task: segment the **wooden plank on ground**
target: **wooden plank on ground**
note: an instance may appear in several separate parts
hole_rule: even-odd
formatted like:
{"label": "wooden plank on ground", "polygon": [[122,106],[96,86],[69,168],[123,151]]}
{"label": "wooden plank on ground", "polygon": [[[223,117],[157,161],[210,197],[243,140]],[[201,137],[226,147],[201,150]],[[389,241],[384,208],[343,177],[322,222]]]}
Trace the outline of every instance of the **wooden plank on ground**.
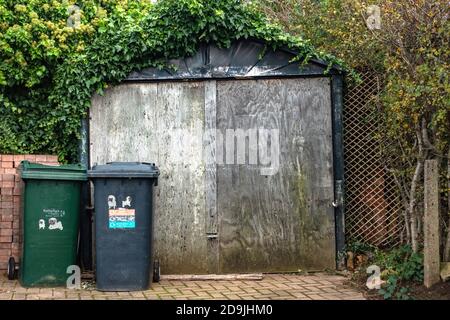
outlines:
{"label": "wooden plank on ground", "polygon": [[231,281],[236,280],[263,280],[263,273],[258,273],[256,274],[231,274],[221,275],[217,274],[195,275],[161,275],[160,278],[161,280],[184,281],[214,280],[216,281],[227,280]]}

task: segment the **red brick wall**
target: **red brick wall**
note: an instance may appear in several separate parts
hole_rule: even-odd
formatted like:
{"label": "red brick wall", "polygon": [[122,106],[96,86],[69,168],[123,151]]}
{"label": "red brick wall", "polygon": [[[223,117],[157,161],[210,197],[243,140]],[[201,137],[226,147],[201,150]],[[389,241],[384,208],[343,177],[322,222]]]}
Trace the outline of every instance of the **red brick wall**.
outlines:
{"label": "red brick wall", "polygon": [[21,243],[20,218],[21,211],[20,210],[22,183],[19,173],[19,166],[22,160],[26,160],[33,162],[49,165],[58,165],[57,156],[45,155],[0,155],[0,270],[6,269],[8,260],[10,256],[14,256],[17,262],[20,260],[20,247]]}

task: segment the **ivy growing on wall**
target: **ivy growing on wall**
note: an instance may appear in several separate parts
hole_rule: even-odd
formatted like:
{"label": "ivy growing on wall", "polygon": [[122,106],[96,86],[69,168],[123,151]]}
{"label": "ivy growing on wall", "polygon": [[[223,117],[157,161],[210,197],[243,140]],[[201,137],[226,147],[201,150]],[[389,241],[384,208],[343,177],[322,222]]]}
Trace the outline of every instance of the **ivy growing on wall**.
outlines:
{"label": "ivy growing on wall", "polygon": [[236,0],[160,0],[153,5],[150,1],[124,0],[50,1],[46,0],[0,0],[0,153],[57,153],[61,160],[76,161],[80,122],[90,106],[91,96],[124,79],[131,71],[149,67],[165,67],[168,59],[193,55],[201,42],[209,42],[227,48],[233,40],[245,38],[256,38],[265,40],[270,48],[287,47],[297,51],[299,59],[306,61],[311,58],[322,59],[330,64],[341,63],[332,56],[316,51],[309,42],[284,32],[281,27],[270,23],[251,2]]}

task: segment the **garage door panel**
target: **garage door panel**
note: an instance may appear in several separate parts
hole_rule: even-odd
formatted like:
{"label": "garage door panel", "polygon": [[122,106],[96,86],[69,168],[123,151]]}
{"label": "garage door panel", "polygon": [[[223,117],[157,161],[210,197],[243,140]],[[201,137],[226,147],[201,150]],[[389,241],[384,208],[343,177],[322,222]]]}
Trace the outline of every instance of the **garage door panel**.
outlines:
{"label": "garage door panel", "polygon": [[272,79],[253,81],[225,81],[217,83],[217,128],[223,132],[229,129],[278,129],[280,145],[279,168],[276,174],[269,176],[261,175],[260,166],[245,164],[226,164],[217,168],[218,209],[220,222],[220,256],[219,271],[224,273],[243,271],[295,271],[301,268],[315,269],[333,268],[335,261],[334,226],[334,215],[331,203],[333,199],[332,172],[331,108],[329,83],[328,79],[302,79],[278,80]]}
{"label": "garage door panel", "polygon": [[202,146],[201,133],[204,123],[204,82],[176,83],[175,82],[157,83],[125,84],[106,90],[105,96],[94,96],[90,112],[91,164],[115,161],[139,161],[156,163],[161,173],[158,186],[155,190],[155,234],[154,239],[155,257],[159,259],[164,273],[208,273],[208,267],[206,262],[205,211],[205,174],[202,159]]}

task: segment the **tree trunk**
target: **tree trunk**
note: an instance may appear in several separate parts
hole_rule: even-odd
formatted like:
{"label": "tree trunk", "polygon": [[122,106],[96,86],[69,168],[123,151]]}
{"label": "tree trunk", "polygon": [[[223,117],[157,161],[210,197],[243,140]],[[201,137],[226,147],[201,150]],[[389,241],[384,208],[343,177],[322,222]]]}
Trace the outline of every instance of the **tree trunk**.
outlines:
{"label": "tree trunk", "polygon": [[409,215],[407,210],[405,210],[404,217],[405,226],[406,230],[406,234],[407,240],[406,242],[409,246],[411,243],[411,230],[409,222]]}
{"label": "tree trunk", "polygon": [[411,228],[411,245],[413,252],[417,253],[418,251],[418,238],[417,219],[414,213],[412,216],[411,214],[411,220],[410,224]]}
{"label": "tree trunk", "polygon": [[417,188],[419,180],[422,175],[423,169],[424,164],[425,154],[423,143],[423,132],[418,124],[416,128],[416,135],[418,146],[418,153],[416,167],[413,175],[409,192],[409,206],[408,210],[410,219],[411,245],[413,251],[417,253],[419,249],[418,236],[419,235],[418,224],[419,214],[417,208]]}
{"label": "tree trunk", "polygon": [[[385,165],[385,170],[391,173],[395,183],[396,184],[399,191],[401,202],[403,206],[402,215],[404,221],[404,225],[406,233],[406,242],[409,246],[411,243],[410,219],[409,216],[409,200],[408,193],[404,187],[403,180],[401,183],[399,179],[400,178],[396,175],[395,171],[389,170]],[[401,237],[403,238],[403,232],[402,230]],[[401,243],[405,243],[403,241],[404,239],[402,239]]]}
{"label": "tree trunk", "polygon": [[418,227],[418,214],[416,206],[417,206],[417,191],[416,193],[418,181],[422,174],[423,168],[423,159],[418,158],[417,162],[416,167],[413,177],[410,190],[410,198],[408,211],[410,219],[411,246],[414,252],[418,252],[419,247],[418,242],[418,234],[419,236]]}

